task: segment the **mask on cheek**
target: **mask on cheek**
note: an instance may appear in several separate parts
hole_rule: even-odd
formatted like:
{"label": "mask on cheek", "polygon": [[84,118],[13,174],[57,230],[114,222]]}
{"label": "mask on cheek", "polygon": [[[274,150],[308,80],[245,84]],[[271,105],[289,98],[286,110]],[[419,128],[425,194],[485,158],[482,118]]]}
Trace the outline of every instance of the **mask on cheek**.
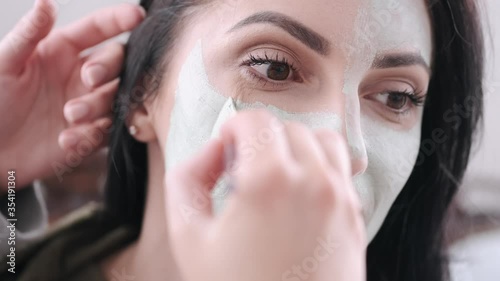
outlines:
{"label": "mask on cheek", "polygon": [[354,177],[354,184],[360,196],[363,208],[367,230],[367,236],[369,240],[373,239],[380,228],[390,208],[408,180],[415,164],[418,155],[420,142],[420,125],[418,124],[409,131],[397,131],[378,121],[376,121],[362,114],[361,121],[368,159],[368,165],[366,171],[362,174]]}

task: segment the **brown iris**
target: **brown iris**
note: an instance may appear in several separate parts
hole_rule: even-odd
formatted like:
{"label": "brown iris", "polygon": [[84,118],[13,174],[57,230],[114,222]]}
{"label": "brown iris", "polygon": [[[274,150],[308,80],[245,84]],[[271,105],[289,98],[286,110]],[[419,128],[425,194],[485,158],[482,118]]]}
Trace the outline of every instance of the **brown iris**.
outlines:
{"label": "brown iris", "polygon": [[269,67],[267,71],[267,76],[268,78],[273,80],[280,81],[286,80],[289,76],[291,71],[290,66],[284,63],[283,63],[274,62],[269,64]]}
{"label": "brown iris", "polygon": [[407,104],[408,100],[408,97],[405,95],[392,93],[388,95],[387,100],[387,106],[394,109],[399,110],[403,109]]}

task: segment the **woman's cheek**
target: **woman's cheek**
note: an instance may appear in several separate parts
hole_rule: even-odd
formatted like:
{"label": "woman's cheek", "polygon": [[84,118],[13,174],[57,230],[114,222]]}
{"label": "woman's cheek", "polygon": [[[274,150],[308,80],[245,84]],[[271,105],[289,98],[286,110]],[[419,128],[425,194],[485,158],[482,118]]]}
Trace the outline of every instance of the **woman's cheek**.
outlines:
{"label": "woman's cheek", "polygon": [[361,123],[364,141],[368,158],[368,166],[365,172],[361,175],[355,177],[354,182],[362,201],[363,205],[365,220],[368,230],[368,237],[372,239],[381,226],[390,208],[401,191],[409,178],[416,162],[419,153],[421,130],[421,121],[417,122],[410,130],[402,130],[396,129],[390,124],[379,120],[365,114],[361,114]]}
{"label": "woman's cheek", "polygon": [[202,47],[200,40],[193,49],[182,66],[178,77],[178,81],[172,108],[169,120],[169,128],[166,143],[166,156],[165,158],[167,170],[194,155],[211,137],[213,128],[225,103],[227,98],[218,93],[210,84],[204,65]]}

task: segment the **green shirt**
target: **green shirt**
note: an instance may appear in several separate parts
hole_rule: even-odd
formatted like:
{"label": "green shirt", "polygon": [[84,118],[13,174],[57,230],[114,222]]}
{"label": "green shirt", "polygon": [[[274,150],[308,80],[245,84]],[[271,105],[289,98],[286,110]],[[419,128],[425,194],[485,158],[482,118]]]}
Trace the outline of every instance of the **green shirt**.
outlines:
{"label": "green shirt", "polygon": [[14,273],[8,271],[10,267],[6,258],[2,257],[3,261],[0,265],[0,280],[37,281],[61,280],[70,281],[106,281],[100,267],[100,262],[117,251],[124,248],[137,239],[140,230],[121,224],[110,218],[103,210],[102,206],[95,204],[90,204],[66,217],[45,236],[24,249],[16,251],[16,256]]}

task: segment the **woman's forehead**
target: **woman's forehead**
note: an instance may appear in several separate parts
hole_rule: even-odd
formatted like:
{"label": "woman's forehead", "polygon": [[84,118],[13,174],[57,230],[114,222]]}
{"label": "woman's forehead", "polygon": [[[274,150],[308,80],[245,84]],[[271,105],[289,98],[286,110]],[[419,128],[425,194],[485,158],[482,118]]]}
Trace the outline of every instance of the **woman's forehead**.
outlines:
{"label": "woman's forehead", "polygon": [[359,26],[363,29],[357,32],[362,32],[372,40],[378,49],[386,52],[395,49],[411,51],[418,53],[422,56],[427,64],[431,65],[432,49],[432,38],[431,23],[428,8],[425,0],[366,0],[369,2],[367,14],[365,22]]}
{"label": "woman's forehead", "polygon": [[[217,28],[222,31],[231,29],[252,17],[255,21],[256,16],[264,14],[277,14],[297,22],[320,35],[334,48],[344,51],[358,50],[357,56],[363,55],[364,59],[373,58],[381,53],[396,51],[410,51],[420,54],[430,66],[432,55],[432,37],[430,19],[425,0],[286,0],[276,0],[272,1],[262,0],[221,0],[220,4],[215,6],[217,10],[216,14]],[[269,21],[280,21],[279,16],[273,19],[268,17]]]}

